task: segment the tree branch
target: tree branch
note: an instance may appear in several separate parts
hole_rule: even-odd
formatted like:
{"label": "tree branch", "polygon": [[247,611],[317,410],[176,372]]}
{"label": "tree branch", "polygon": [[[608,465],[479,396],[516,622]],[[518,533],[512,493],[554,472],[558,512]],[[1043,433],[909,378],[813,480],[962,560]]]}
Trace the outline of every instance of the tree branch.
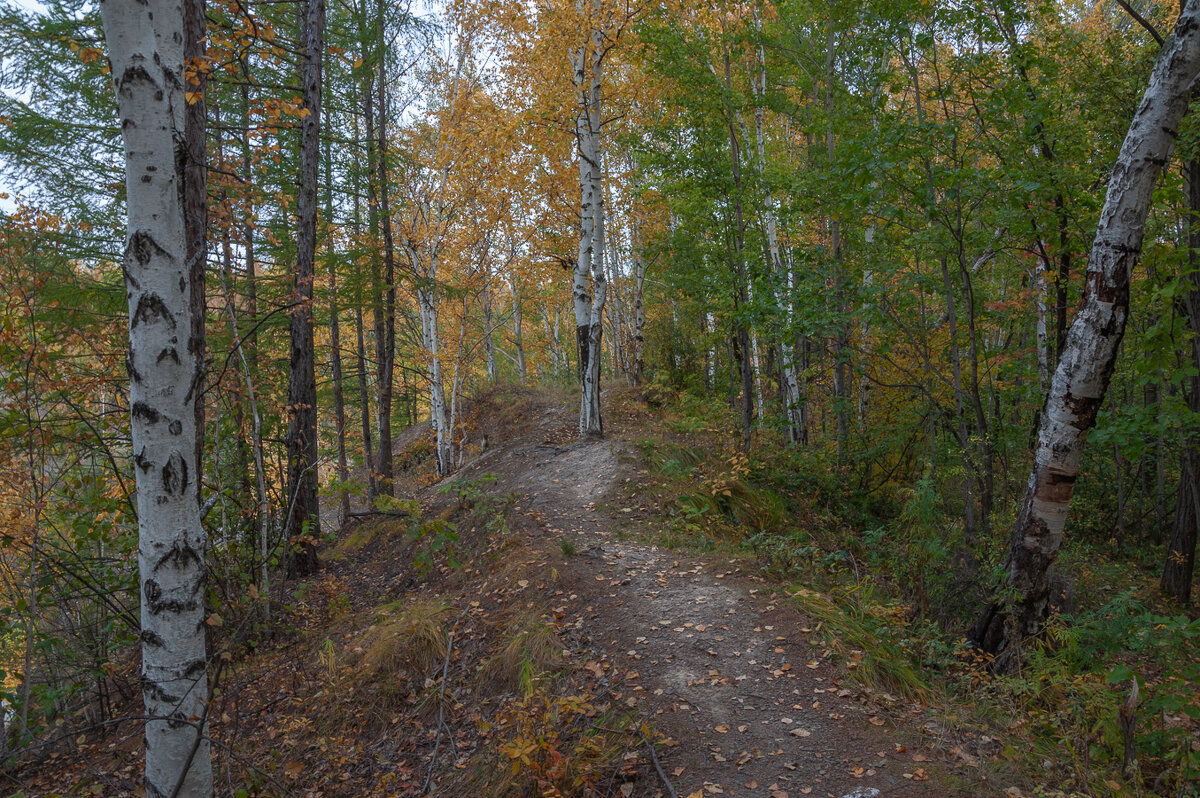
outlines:
{"label": "tree branch", "polygon": [[1125,0],[1116,0],[1117,4],[1151,35],[1160,46],[1164,43],[1164,38],[1156,28],[1148,20],[1143,17]]}

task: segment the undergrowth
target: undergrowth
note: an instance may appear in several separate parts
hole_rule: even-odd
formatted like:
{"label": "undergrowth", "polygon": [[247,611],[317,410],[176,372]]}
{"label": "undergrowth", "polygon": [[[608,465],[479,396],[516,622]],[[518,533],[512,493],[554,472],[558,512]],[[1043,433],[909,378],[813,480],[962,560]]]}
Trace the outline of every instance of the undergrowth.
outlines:
{"label": "undergrowth", "polygon": [[[985,771],[1025,774],[1025,787],[1047,794],[1200,796],[1200,623],[1165,603],[1154,591],[1142,559],[1116,559],[1110,547],[1093,547],[1073,540],[1060,559],[1054,619],[1015,677],[995,678],[965,639],[965,632],[998,575],[1015,506],[998,507],[989,533],[967,541],[954,499],[962,470],[925,471],[871,485],[836,460],[828,447],[777,446],[764,430],[750,457],[739,453],[734,414],[722,404],[659,388],[662,420],[638,441],[644,464],[638,496],[653,503],[659,519],[651,535],[656,543],[706,554],[716,551],[753,560],[759,570],[784,584],[798,607],[814,621],[803,631],[825,646],[851,680],[870,693],[936,707],[936,716],[976,748],[963,756]],[[1137,678],[1140,696],[1135,741],[1136,760],[1123,770],[1123,742],[1116,711]]]}

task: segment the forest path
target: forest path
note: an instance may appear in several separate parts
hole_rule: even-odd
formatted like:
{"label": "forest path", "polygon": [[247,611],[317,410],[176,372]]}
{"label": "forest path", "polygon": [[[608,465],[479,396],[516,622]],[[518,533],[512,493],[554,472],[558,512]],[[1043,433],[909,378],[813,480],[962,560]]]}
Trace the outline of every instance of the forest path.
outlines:
{"label": "forest path", "polygon": [[[982,794],[977,790],[957,790],[942,757],[924,747],[918,725],[925,719],[923,709],[900,709],[884,715],[866,707],[859,691],[841,683],[835,665],[826,660],[814,626],[777,587],[731,563],[694,558],[630,539],[618,532],[629,516],[605,503],[620,500],[615,486],[638,475],[636,449],[617,438],[555,446],[547,434],[565,421],[561,412],[547,408],[535,434],[486,452],[462,472],[497,475],[491,491],[526,495],[544,547],[577,614],[577,639],[595,659],[587,664],[617,699],[641,712],[655,728],[679,742],[659,755],[662,771],[680,798],[719,795],[782,798],[806,795],[848,798]],[[667,794],[662,780],[652,771],[635,785],[634,796]]]}

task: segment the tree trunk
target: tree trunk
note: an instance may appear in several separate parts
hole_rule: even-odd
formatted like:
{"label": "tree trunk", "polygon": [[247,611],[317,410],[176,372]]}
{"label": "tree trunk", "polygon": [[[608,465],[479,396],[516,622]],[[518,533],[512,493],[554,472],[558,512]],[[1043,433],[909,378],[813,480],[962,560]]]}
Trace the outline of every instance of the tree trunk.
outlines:
{"label": "tree trunk", "polygon": [[[378,85],[378,134],[379,138],[377,160],[380,202],[381,228],[383,238],[385,297],[382,356],[378,364],[379,414],[379,490],[387,496],[394,493],[394,476],[391,416],[394,379],[396,290],[395,279],[395,261],[388,178],[387,159],[388,143],[386,130],[387,112],[387,97],[383,53],[381,40],[380,69]],[[382,37],[383,19],[382,4],[378,6],[379,31]]]}
{"label": "tree trunk", "polygon": [[[733,245],[729,252],[731,277],[734,285],[734,339],[736,358],[740,369],[742,402],[742,450],[749,453],[751,446],[755,399],[754,386],[757,369],[757,353],[752,351],[752,342],[747,322],[739,318],[739,309],[747,303],[749,296],[749,285],[745,257],[745,223],[743,203],[743,188],[741,176],[741,153],[736,131],[734,110],[728,104],[725,111],[730,156],[734,206],[734,215]],[[727,91],[733,89],[730,56],[727,47],[724,52],[724,78]]]}
{"label": "tree trunk", "polygon": [[349,473],[345,432],[346,422],[338,300],[337,263],[332,232],[333,210],[333,191],[331,143],[328,139],[325,144],[326,180],[326,229],[328,258],[330,333],[330,362],[334,411],[334,419],[337,455],[337,472],[339,503],[339,528],[344,527],[350,512],[350,505],[348,489]]}
{"label": "tree trunk", "polygon": [[1006,562],[1005,599],[994,599],[971,631],[971,637],[984,650],[996,656],[995,669],[1010,670],[1019,661],[1022,638],[1038,633],[1049,611],[1050,569],[1061,545],[1067,513],[1085,442],[1109,384],[1128,315],[1130,274],[1140,255],[1146,218],[1156,180],[1171,156],[1178,127],[1185,113],[1200,64],[1200,0],[1191,0],[1180,14],[1175,31],[1158,56],[1144,98],[1130,126],[1113,171],[1089,258],[1082,306],[1071,325],[1041,415],[1035,461],[1014,529]]}
{"label": "tree trunk", "polygon": [[199,355],[194,346],[180,346],[179,340],[193,331],[190,275],[184,206],[187,190],[186,172],[184,30],[179,5],[160,0],[108,0],[100,6],[124,143],[128,222],[123,261],[128,306],[131,434],[135,468],[141,608],[142,684],[145,707],[145,789],[148,797],[212,795],[210,744],[205,733],[208,699],[204,615],[206,542],[193,483],[198,474],[196,414]]}
{"label": "tree trunk", "polygon": [[957,314],[952,281],[949,273],[947,257],[942,255],[941,265],[949,340],[949,352],[951,360],[955,407],[956,432],[963,465],[962,487],[964,506],[964,536],[968,546],[974,542],[976,532],[975,498],[974,494],[975,476],[974,462],[970,453],[970,433],[966,415],[962,378],[961,355],[958,343]]}
{"label": "tree trunk", "polygon": [[195,404],[196,439],[196,460],[195,491],[198,504],[201,500],[204,461],[205,411],[203,384],[205,376],[205,337],[207,237],[207,168],[206,115],[207,61],[205,0],[184,0],[184,55],[186,86],[184,123],[185,131],[185,230],[190,288],[191,330],[188,347],[199,364],[194,390],[200,399]]}
{"label": "tree trunk", "polygon": [[[603,61],[608,47],[604,32],[598,28],[598,18],[590,21],[591,50],[585,45],[569,51],[579,103],[575,128],[581,191],[581,222],[578,254],[573,275],[573,290],[581,392],[579,431],[581,438],[603,436],[603,427],[600,400],[600,367],[602,359],[603,315],[607,294],[607,280],[604,266],[605,254],[605,223],[601,168],[601,110]],[[592,14],[599,16],[599,1],[593,0]]]}
{"label": "tree trunk", "polygon": [[524,346],[521,305],[518,289],[515,280],[511,286],[512,298],[513,332],[514,336],[515,357],[518,376],[523,384],[527,378],[527,367]]}
{"label": "tree trunk", "polygon": [[[429,360],[431,426],[435,433],[436,473],[440,476],[446,476],[453,469],[452,444],[447,408],[438,325],[438,306],[431,288],[418,288],[417,295],[422,329],[423,341]],[[417,269],[416,254],[410,250],[410,257],[414,262],[414,269]],[[430,285],[434,285],[434,277],[430,276]]]}
{"label": "tree trunk", "polygon": [[[842,248],[840,221],[835,215],[830,220],[831,261],[834,269],[834,298],[837,318],[833,343],[833,380],[838,460],[839,464],[845,463],[849,453],[849,442],[850,384],[851,380],[849,326],[846,292],[846,279]],[[826,61],[825,112],[831,119],[833,114],[836,43],[835,29],[831,21],[827,41]],[[835,138],[831,127],[826,132],[826,155],[831,165],[835,156]]]}
{"label": "tree trunk", "polygon": [[364,460],[366,467],[368,486],[368,495],[373,498],[378,495],[373,466],[374,460],[370,404],[370,393],[368,388],[367,367],[365,353],[364,316],[360,297],[355,308],[356,315],[357,359],[356,367],[360,402]]}
{"label": "tree trunk", "polygon": [[498,371],[495,353],[495,345],[493,333],[494,317],[494,312],[492,304],[491,279],[490,269],[481,297],[484,315],[484,336],[486,363],[486,370],[488,381],[495,385],[498,381]]}
{"label": "tree trunk", "polygon": [[[632,356],[630,380],[633,385],[640,385],[644,379],[644,353],[645,337],[644,333],[646,318],[644,299],[645,295],[646,265],[644,255],[640,221],[635,210],[630,216],[631,242],[631,257],[633,269],[632,326],[631,332],[632,344]],[[631,159],[630,166],[634,198],[640,196],[640,186],[636,166]]]}
{"label": "tree trunk", "polygon": [[296,306],[291,313],[290,381],[288,407],[290,416],[287,437],[289,506],[286,511],[285,538],[289,545],[287,568],[289,578],[311,575],[318,569],[316,545],[321,533],[317,489],[318,453],[313,325],[318,172],[320,160],[319,146],[321,93],[321,74],[325,17],[324,0],[305,0],[301,8],[301,33],[303,57],[301,78],[306,115],[302,118],[299,187],[297,210],[297,263],[295,283]]}
{"label": "tree trunk", "polygon": [[[1184,604],[1190,604],[1200,517],[1200,434],[1185,431],[1182,447],[1177,505],[1171,538],[1168,543],[1161,581],[1163,592]],[[1186,277],[1188,290],[1182,301],[1191,332],[1191,364],[1200,368],[1200,217],[1200,161],[1193,160],[1186,164],[1188,200],[1188,216],[1186,222],[1188,252]],[[1200,413],[1200,373],[1184,381],[1183,387],[1189,413]]]}
{"label": "tree trunk", "polygon": [[[375,131],[374,92],[374,77],[369,77],[363,89],[363,116],[365,120],[367,167],[367,198],[368,224],[372,245],[371,260],[372,311],[376,380],[376,418],[381,450],[377,459],[372,455],[368,458],[369,496],[372,502],[385,490],[380,469],[385,457],[382,451],[385,441],[390,441],[391,390],[381,382],[387,357],[385,309],[385,287],[378,252],[374,250],[381,224],[377,180],[378,142]],[[364,41],[367,34],[363,31]]]}

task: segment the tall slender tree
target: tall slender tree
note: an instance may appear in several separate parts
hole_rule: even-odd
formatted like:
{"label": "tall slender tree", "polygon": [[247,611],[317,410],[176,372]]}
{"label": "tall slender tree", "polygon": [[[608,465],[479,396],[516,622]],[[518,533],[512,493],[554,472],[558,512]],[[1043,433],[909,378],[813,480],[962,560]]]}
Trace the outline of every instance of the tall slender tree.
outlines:
{"label": "tall slender tree", "polygon": [[176,0],[105,0],[101,7],[124,143],[128,221],[123,260],[129,316],[129,354],[131,429],[137,490],[143,691],[146,713],[146,794],[155,798],[181,795],[198,797],[212,795],[210,747],[205,731],[209,691],[205,650],[204,599],[206,541],[193,486],[199,472],[196,442],[200,354],[190,341],[193,328],[185,201],[189,195],[185,126],[184,14]]}
{"label": "tall slender tree", "polygon": [[1034,463],[1013,532],[1005,565],[1006,579],[1004,595],[991,602],[970,633],[984,650],[997,656],[996,670],[1009,670],[1019,661],[1023,638],[1037,634],[1049,612],[1051,567],[1058,554],[1085,443],[1109,385],[1128,318],[1132,269],[1140,258],[1145,224],[1155,183],[1169,159],[1200,68],[1200,0],[1189,0],[1181,11],[1174,32],[1160,51],[1141,103],[1127,133],[1112,174],[1090,255],[1082,306],[1071,325],[1041,413]]}
{"label": "tall slender tree", "polygon": [[297,261],[294,286],[295,303],[291,311],[290,379],[288,404],[289,420],[287,437],[288,459],[288,498],[286,538],[289,542],[288,572],[291,577],[313,574],[318,566],[316,544],[320,531],[317,485],[318,452],[313,324],[318,179],[320,162],[321,77],[325,18],[324,0],[304,0],[301,11],[302,69],[303,110],[301,114],[300,176],[297,209]]}

